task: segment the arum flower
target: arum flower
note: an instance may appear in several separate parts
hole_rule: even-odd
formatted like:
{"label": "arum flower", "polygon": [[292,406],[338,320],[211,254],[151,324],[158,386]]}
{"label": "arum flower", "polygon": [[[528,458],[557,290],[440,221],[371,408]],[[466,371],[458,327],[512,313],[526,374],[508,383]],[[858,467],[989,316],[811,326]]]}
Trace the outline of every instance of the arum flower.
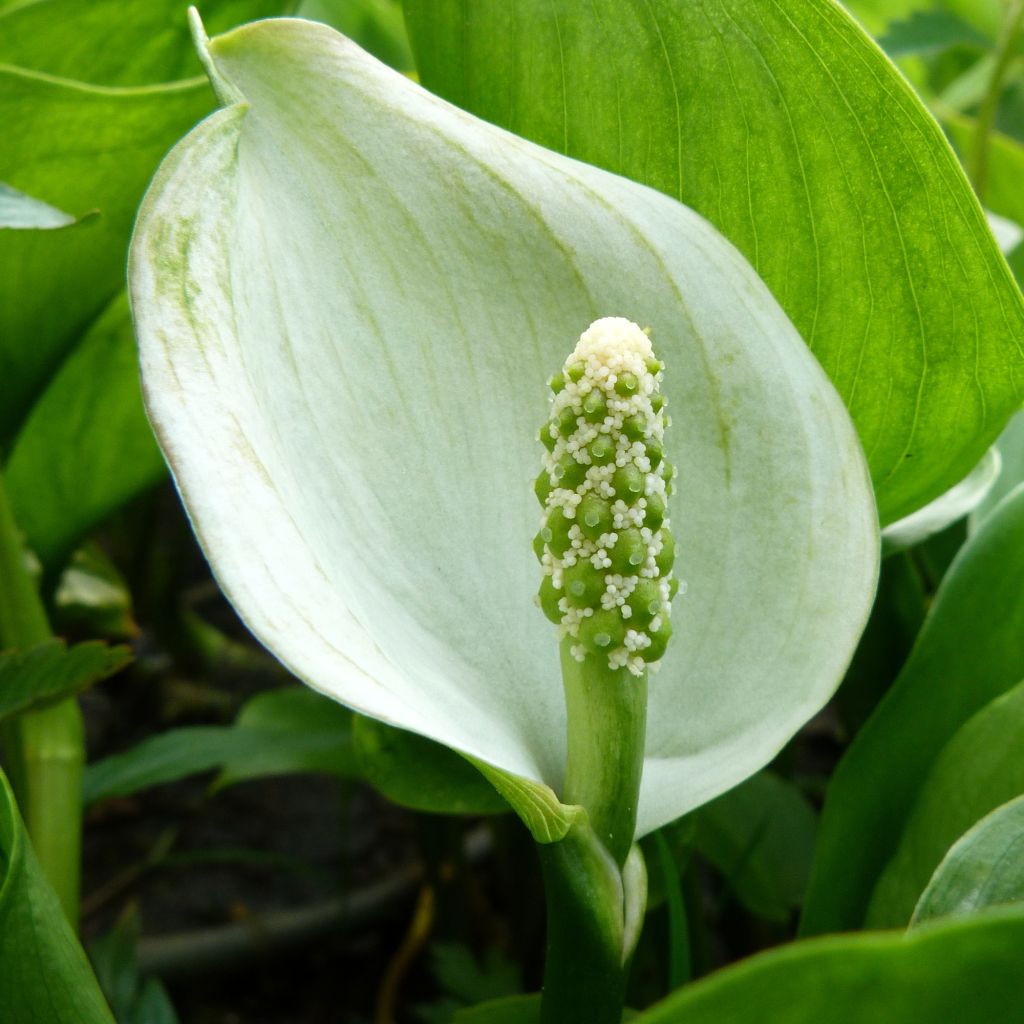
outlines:
{"label": "arum flower", "polygon": [[835,690],[868,613],[878,567],[877,518],[862,453],[843,404],[794,329],[744,259],[702,219],[667,196],[532,145],[443,103],[323,26],[293,19],[257,22],[200,45],[224,107],[196,128],[166,159],[143,205],[132,246],[130,280],[148,410],[202,546],[225,592],[258,638],[307,684],[368,715],[437,740],[495,769],[562,794],[567,722],[554,629],[536,609],[537,427],[547,416],[544,382],[590,322],[613,315],[652,329],[661,361],[678,479],[667,504],[687,590],[672,603],[673,640],[651,682],[637,833],[646,833],[724,791],[767,762]]}

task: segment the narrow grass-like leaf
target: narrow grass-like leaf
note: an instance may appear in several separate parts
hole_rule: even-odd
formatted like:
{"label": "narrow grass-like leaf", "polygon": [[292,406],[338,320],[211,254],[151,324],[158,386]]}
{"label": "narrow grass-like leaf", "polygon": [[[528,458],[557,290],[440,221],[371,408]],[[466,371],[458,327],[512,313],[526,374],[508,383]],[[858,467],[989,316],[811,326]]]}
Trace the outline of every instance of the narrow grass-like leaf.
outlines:
{"label": "narrow grass-like leaf", "polygon": [[706,215],[751,261],[816,354],[850,408],[868,455],[883,524],[907,515],[957,483],[976,464],[1024,395],[1024,303],[988,231],[980,208],[941,131],[903,78],[837,3],[822,0],[717,0],[701,4],[662,0],[406,0],[407,17],[422,82],[461,107],[543,144],[660,189]]}
{"label": "narrow grass-like leaf", "polygon": [[1012,903],[1024,903],[1024,795],[1002,805],[979,821],[953,844],[934,873],[915,907],[911,924],[916,925],[940,917],[970,915],[988,907]]}
{"label": "narrow grass-like leaf", "polygon": [[1024,674],[1024,522],[1024,487],[1003,501],[959,554],[945,576],[914,649],[895,684],[849,748],[832,779],[819,829],[816,855],[802,927],[810,933],[857,928],[862,923],[872,889],[899,842],[905,824],[937,755],[963,724],[983,706],[1016,685]]}

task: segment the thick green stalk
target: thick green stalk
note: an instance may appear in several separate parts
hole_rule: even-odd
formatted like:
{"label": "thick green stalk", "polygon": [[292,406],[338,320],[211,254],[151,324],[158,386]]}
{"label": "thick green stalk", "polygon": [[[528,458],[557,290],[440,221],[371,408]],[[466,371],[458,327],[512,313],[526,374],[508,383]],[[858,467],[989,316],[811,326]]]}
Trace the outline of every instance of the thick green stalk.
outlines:
{"label": "thick green stalk", "polygon": [[572,656],[570,639],[562,642],[562,667],[568,715],[568,753],[563,802],[585,807],[588,821],[574,826],[563,840],[540,847],[547,904],[548,936],[542,1008],[542,1024],[618,1024],[621,1018],[629,957],[646,897],[646,877],[638,850],[633,845],[645,737],[647,676],[609,668],[605,655],[588,656],[581,663]]}
{"label": "thick green stalk", "polygon": [[[42,711],[22,715],[6,727],[4,736],[12,782],[36,853],[46,875],[57,894],[72,925],[77,925],[79,894],[81,836],[81,792],[84,763],[84,732],[80,710],[74,698]],[[0,476],[0,649],[29,648],[48,639],[51,633],[42,602],[25,563],[24,553]]]}
{"label": "thick green stalk", "polygon": [[611,857],[588,828],[574,827],[562,841],[539,847],[544,876],[547,916],[547,949],[541,1009],[541,1024],[620,1024],[625,994],[626,974],[623,951],[624,906],[621,876]]}
{"label": "thick green stalk", "polygon": [[637,677],[624,668],[610,669],[606,655],[587,655],[581,663],[571,655],[572,641],[567,639],[561,642],[561,662],[568,721],[566,774],[562,798],[564,803],[580,805],[586,809],[594,832],[621,869],[633,844],[640,782],[643,765],[646,725],[647,671]]}

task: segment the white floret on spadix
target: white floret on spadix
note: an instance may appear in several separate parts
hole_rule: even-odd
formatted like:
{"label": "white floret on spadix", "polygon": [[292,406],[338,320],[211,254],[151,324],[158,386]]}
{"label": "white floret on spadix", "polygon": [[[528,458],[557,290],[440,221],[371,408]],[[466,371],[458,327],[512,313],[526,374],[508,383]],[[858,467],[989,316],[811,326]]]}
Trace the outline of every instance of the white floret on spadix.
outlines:
{"label": "white floret on spadix", "polygon": [[669,526],[667,506],[673,472],[662,452],[666,419],[660,387],[663,371],[646,332],[624,317],[598,319],[583,333],[563,367],[551,380],[551,419],[541,428],[540,438],[546,450],[535,490],[545,512],[535,546],[544,571],[539,597],[543,612],[557,625],[559,638],[571,637],[573,656],[582,661],[589,654],[605,654],[610,668],[626,668],[636,676],[661,658],[671,634],[670,609],[677,587],[672,571],[676,548]]}

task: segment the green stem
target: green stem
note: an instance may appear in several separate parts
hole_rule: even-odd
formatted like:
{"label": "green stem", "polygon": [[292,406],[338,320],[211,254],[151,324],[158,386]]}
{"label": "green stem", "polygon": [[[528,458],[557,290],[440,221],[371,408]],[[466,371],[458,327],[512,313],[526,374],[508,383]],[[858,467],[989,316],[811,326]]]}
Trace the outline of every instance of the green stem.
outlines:
{"label": "green stem", "polygon": [[[84,730],[79,706],[73,698],[47,709],[22,715],[6,726],[4,734],[12,782],[37,856],[72,925],[77,925],[79,891],[81,836],[81,792],[84,763]],[[43,604],[25,562],[25,554],[0,476],[0,649],[28,649],[52,636]]]}
{"label": "green stem", "polygon": [[647,683],[646,673],[638,678],[624,669],[610,670],[605,655],[590,655],[580,663],[570,653],[571,641],[562,642],[561,656],[568,722],[566,775],[562,801],[586,809],[586,819],[574,825],[562,840],[540,847],[547,903],[548,937],[541,1016],[542,1024],[620,1024],[629,960],[638,932],[646,895],[646,877],[639,851],[633,845],[645,739]]}
{"label": "green stem", "polygon": [[564,803],[580,805],[587,810],[591,826],[621,869],[633,844],[646,731],[647,673],[637,677],[625,669],[610,670],[604,655],[588,655],[583,663],[576,661],[570,653],[571,641],[565,639],[561,646],[561,662],[568,720],[566,777],[562,799]]}
{"label": "green stem", "polygon": [[996,59],[985,95],[980,106],[971,143],[970,157],[968,162],[969,176],[979,199],[983,199],[987,181],[988,159],[990,140],[1007,73],[1016,53],[1017,42],[1024,19],[1024,0],[1011,0],[996,51]]}
{"label": "green stem", "polygon": [[621,878],[611,857],[587,827],[575,828],[561,841],[539,847],[544,877],[547,917],[547,949],[541,1010],[541,1024],[620,1024],[626,979],[622,940],[624,915]]}

